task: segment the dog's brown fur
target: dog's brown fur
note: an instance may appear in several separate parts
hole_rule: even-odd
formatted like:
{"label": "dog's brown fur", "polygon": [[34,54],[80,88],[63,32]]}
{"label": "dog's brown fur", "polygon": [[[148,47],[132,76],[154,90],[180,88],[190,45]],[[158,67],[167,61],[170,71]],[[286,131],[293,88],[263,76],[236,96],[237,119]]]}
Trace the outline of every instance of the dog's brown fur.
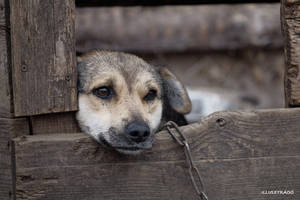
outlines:
{"label": "dog's brown fur", "polygon": [[[190,100],[183,86],[171,72],[164,68],[156,68],[150,65],[143,60],[133,55],[118,52],[98,51],[93,51],[78,58],[79,86],[78,84],[79,96],[79,109],[77,116],[79,124],[83,131],[90,135],[99,142],[111,147],[120,152],[130,154],[134,154],[152,146],[154,133],[159,129],[162,123],[169,120],[174,120],[183,125],[185,121],[182,115],[188,113],[191,108]],[[148,127],[149,131],[149,136],[143,138],[142,142],[138,140],[132,140],[132,134],[128,138],[128,126],[133,124],[141,128]],[[103,99],[96,95],[94,91],[102,87],[107,87],[112,88],[113,94],[109,99]],[[155,98],[150,101],[144,99],[151,91],[155,91]]]}

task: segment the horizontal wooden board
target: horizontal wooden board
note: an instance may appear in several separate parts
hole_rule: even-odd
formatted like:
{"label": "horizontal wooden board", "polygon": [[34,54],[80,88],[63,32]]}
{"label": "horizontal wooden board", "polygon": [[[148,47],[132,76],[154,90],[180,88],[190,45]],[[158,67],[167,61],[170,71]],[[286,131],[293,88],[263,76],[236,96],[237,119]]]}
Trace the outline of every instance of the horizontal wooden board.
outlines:
{"label": "horizontal wooden board", "polygon": [[[58,166],[37,168],[17,169],[16,194],[18,199],[40,199],[89,200],[141,200],[166,200],[170,199],[179,200],[187,199],[192,200],[198,199],[195,192],[188,174],[187,168],[184,162],[152,162],[146,163],[140,162],[136,162],[131,164],[106,164],[74,166]],[[277,157],[230,160],[202,160],[197,162],[197,166],[201,172],[209,200],[248,200],[252,199],[263,200],[270,200],[299,199],[300,195],[298,192],[300,188],[300,156],[295,157]],[[285,190],[294,191],[294,195],[265,195],[261,192],[268,190]]]}
{"label": "horizontal wooden board", "polygon": [[[190,146],[196,159],[232,159],[256,157],[277,156],[295,156],[300,155],[300,142],[299,138],[300,128],[299,124],[300,118],[300,109],[277,109],[275,110],[270,110],[251,112],[224,112],[216,113],[204,119],[199,123],[192,124],[181,128],[189,139]],[[180,147],[176,143],[172,142],[171,137],[164,131],[157,134],[157,139],[152,150],[145,152],[142,156],[126,157],[102,148],[87,135],[81,133],[77,134],[66,134],[40,135],[15,138],[17,155],[23,157],[22,161],[18,165],[23,168],[49,166],[53,165],[58,166],[82,164],[80,165],[96,165],[100,163],[117,163],[121,162],[152,161],[175,161],[182,160],[184,155]],[[32,149],[38,149],[38,151],[32,151]],[[44,154],[48,154],[45,158]],[[219,123],[222,123],[221,127]]]}
{"label": "horizontal wooden board", "polygon": [[10,28],[9,21],[9,8],[8,1],[0,0],[0,86],[1,84],[0,91],[0,117],[9,118],[13,116],[13,109],[11,93],[12,92],[12,88],[10,80],[11,71],[10,70],[10,37],[9,26]]}
{"label": "horizontal wooden board", "polygon": [[300,33],[300,0],[282,0],[281,7],[281,14],[282,30],[285,42],[285,59],[286,63],[285,70],[285,101],[287,107],[300,107]]}
{"label": "horizontal wooden board", "polygon": [[103,49],[110,50],[127,51],[139,53],[165,53],[174,52],[228,50],[252,48],[256,48],[281,49],[283,45],[282,35],[280,31],[280,4],[251,5],[246,4],[244,5],[224,5],[184,6],[164,6],[155,8],[149,7],[128,7],[82,8],[76,9],[76,51],[83,52],[94,49]]}
{"label": "horizontal wooden board", "polygon": [[76,5],[79,6],[151,6],[172,5],[186,5],[205,4],[222,4],[243,3],[268,3],[279,2],[279,0],[76,0]]}
{"label": "horizontal wooden board", "polygon": [[77,123],[75,115],[77,113],[73,112],[67,112],[63,113],[56,113],[43,115],[33,116],[29,118],[31,118],[32,134],[36,135],[39,134],[50,134],[57,133],[55,134],[62,133],[76,133],[80,132],[80,130]]}
{"label": "horizontal wooden board", "polygon": [[[134,156],[125,156],[104,148],[94,141],[88,136],[81,133],[75,134],[40,135],[21,137],[14,139],[14,147],[16,154],[16,171],[17,177],[16,192],[18,199],[26,198],[31,199],[125,199],[173,199],[196,199],[195,194],[188,175],[182,148],[164,131],[158,133],[153,148],[140,155]],[[300,128],[299,124],[300,116],[300,109],[274,109],[276,110],[229,112],[219,112],[205,118],[200,122],[181,128],[188,139],[193,156],[202,174],[210,199],[278,199],[299,198],[300,182],[300,142],[299,138]],[[294,196],[268,195],[261,194],[266,190],[295,190]]]}
{"label": "horizontal wooden board", "polygon": [[12,54],[12,78],[13,86],[14,108],[15,116],[23,116],[59,112],[73,111],[77,109],[77,83],[75,41],[75,23],[75,5],[73,0],[60,1],[56,0],[51,1],[35,0],[21,1],[23,0],[11,0],[11,22]]}

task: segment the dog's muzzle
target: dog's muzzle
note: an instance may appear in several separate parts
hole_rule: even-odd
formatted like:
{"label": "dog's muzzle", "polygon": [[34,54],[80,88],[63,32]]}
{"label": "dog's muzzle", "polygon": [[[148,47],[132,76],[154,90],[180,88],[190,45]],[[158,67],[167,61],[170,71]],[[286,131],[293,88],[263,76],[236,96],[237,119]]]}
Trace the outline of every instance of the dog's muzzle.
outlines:
{"label": "dog's muzzle", "polygon": [[121,153],[126,154],[137,154],[147,149],[151,149],[154,137],[154,136],[151,132],[150,127],[145,122],[141,121],[133,121],[129,123],[124,127],[123,132],[116,132],[112,132],[116,130],[111,129],[111,133],[114,137],[110,138],[110,140],[106,140],[105,138],[100,135],[99,140],[104,146],[111,148]]}
{"label": "dog's muzzle", "polygon": [[132,141],[132,142],[139,143],[146,141],[149,138],[150,134],[150,129],[148,125],[146,123],[142,122],[130,122],[125,128],[125,133],[128,139]]}

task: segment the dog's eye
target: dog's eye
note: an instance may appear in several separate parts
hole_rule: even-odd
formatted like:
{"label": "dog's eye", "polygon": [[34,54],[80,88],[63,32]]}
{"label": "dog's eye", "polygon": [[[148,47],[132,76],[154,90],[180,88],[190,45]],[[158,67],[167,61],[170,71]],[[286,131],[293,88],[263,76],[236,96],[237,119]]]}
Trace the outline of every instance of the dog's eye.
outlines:
{"label": "dog's eye", "polygon": [[112,97],[113,93],[113,89],[111,87],[107,86],[102,86],[104,87],[101,87],[93,89],[93,91],[92,91],[94,95],[102,99],[110,99]]}
{"label": "dog's eye", "polygon": [[150,101],[154,100],[157,96],[157,91],[153,89],[151,89],[144,98],[145,101]]}

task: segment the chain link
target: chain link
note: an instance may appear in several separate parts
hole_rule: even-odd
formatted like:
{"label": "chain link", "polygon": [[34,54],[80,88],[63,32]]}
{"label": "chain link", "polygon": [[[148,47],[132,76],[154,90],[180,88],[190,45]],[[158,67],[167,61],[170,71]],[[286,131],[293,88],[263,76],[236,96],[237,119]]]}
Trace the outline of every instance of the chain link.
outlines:
{"label": "chain link", "polygon": [[[178,144],[184,148],[184,151],[186,159],[189,169],[189,174],[193,184],[194,188],[195,189],[197,194],[201,200],[208,200],[208,198],[204,191],[204,187],[200,173],[193,160],[191,153],[190,148],[188,144],[187,140],[185,136],[178,126],[175,122],[169,121],[164,126],[172,137]],[[198,178],[200,185],[200,187],[198,186],[196,182],[195,177]],[[175,129],[179,136],[179,137],[174,133],[173,129]]]}

